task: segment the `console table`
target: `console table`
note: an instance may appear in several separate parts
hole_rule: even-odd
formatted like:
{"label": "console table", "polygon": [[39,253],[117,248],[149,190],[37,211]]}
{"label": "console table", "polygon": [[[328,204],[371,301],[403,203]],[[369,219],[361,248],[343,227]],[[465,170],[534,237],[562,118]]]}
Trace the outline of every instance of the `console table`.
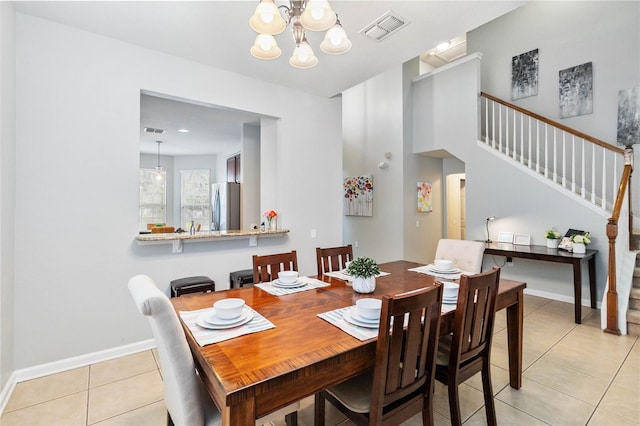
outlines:
{"label": "console table", "polygon": [[484,254],[489,255],[496,255],[514,258],[520,258],[551,262],[569,264],[573,265],[574,303],[575,323],[580,324],[581,319],[582,277],[582,264],[588,261],[588,266],[591,308],[596,308],[596,271],[595,256],[599,250],[587,249],[585,254],[576,254],[555,248],[547,248],[546,246],[534,245],[516,245],[509,243],[499,243],[494,242],[486,244]]}

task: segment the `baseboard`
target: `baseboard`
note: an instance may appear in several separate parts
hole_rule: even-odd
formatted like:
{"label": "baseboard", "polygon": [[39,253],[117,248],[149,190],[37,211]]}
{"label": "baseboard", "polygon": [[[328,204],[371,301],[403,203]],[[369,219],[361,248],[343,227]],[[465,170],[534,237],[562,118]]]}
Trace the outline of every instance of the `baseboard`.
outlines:
{"label": "baseboard", "polygon": [[56,373],[73,369],[100,362],[106,361],[146,350],[148,350],[156,347],[154,339],[150,339],[144,341],[87,354],[62,360],[26,368],[14,371],[18,383],[23,381],[41,377]]}
{"label": "baseboard", "polygon": [[12,393],[15,388],[17,381],[16,373],[15,372],[11,374],[8,380],[5,384],[0,392],[0,417],[5,409]]}
{"label": "baseboard", "polygon": [[[533,289],[525,288],[524,293],[529,295],[536,296],[558,301],[574,304],[574,300],[573,296],[560,295],[560,294],[548,292]],[[581,301],[581,306],[590,306],[590,302],[589,299],[584,299],[584,297]],[[599,310],[601,302],[596,300],[596,306]]]}

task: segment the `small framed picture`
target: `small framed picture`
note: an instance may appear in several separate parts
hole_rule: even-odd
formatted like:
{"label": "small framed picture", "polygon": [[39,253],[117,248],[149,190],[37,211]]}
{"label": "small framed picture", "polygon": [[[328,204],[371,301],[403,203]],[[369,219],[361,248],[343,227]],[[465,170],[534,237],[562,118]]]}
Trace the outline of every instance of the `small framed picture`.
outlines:
{"label": "small framed picture", "polygon": [[585,235],[586,233],[585,231],[573,229],[569,229],[562,238],[559,244],[558,249],[565,250],[571,252],[573,251],[573,243],[571,237],[575,235]]}
{"label": "small framed picture", "polygon": [[530,234],[514,234],[513,240],[513,244],[516,245],[530,245]]}
{"label": "small framed picture", "polygon": [[513,235],[515,235],[511,232],[499,232],[498,234],[498,238],[497,242],[500,243],[512,243],[513,241]]}

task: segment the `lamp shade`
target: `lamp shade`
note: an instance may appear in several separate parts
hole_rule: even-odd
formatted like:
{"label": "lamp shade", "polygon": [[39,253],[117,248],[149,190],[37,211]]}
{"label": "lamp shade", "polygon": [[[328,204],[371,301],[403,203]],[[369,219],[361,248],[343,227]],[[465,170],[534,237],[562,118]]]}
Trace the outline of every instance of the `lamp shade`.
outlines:
{"label": "lamp shade", "polygon": [[294,51],[292,56],[289,61],[290,65],[297,68],[310,68],[314,66],[318,63],[318,59],[315,55],[310,45],[305,41],[303,41],[297,45]]}
{"label": "lamp shade", "polygon": [[277,58],[281,55],[281,50],[278,46],[275,39],[272,35],[264,34],[258,34],[255,41],[254,45],[251,47],[250,51],[253,56],[260,59],[269,60]]}
{"label": "lamp shade", "polygon": [[300,18],[302,24],[306,29],[314,31],[323,31],[329,29],[335,24],[337,17],[335,13],[331,8],[327,0],[309,0]]}
{"label": "lamp shade", "polygon": [[321,42],[320,47],[324,53],[335,55],[346,53],[352,48],[352,42],[347,37],[346,33],[338,21],[335,25],[328,30],[323,41]]}
{"label": "lamp shade", "polygon": [[283,32],[286,27],[286,24],[273,0],[261,0],[255,11],[254,15],[250,19],[249,23],[252,29],[257,32],[263,34],[275,35]]}

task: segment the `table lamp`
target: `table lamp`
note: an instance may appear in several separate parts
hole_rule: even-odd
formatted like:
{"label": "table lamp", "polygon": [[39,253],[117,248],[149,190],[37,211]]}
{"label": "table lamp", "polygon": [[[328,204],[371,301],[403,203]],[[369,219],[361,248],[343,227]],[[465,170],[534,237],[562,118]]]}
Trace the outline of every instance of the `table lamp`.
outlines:
{"label": "table lamp", "polygon": [[487,243],[491,243],[492,242],[490,238],[489,227],[489,222],[495,219],[497,217],[493,216],[489,216],[491,217],[486,218],[486,228],[487,238],[485,242]]}

